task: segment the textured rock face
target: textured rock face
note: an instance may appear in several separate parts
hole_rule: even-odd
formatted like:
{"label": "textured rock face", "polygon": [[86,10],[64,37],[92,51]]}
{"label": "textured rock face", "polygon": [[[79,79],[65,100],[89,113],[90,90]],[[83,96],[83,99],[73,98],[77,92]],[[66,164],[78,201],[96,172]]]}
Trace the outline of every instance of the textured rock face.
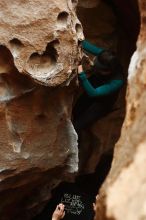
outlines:
{"label": "textured rock face", "polygon": [[132,162],[128,167],[124,168],[120,171],[120,174],[117,179],[108,190],[107,204],[108,210],[107,209],[109,217],[110,216],[114,216],[114,219],[122,220],[123,218],[124,213],[126,213],[125,218],[127,220],[135,220],[146,219],[146,202],[145,198],[146,192],[146,178],[145,171],[146,167],[145,163],[146,159],[145,149],[146,145],[146,142],[144,142],[136,146],[139,148],[136,150],[135,155]]}
{"label": "textured rock face", "polygon": [[32,78],[45,85],[49,85],[53,86],[64,82],[70,77],[71,73],[70,68],[74,69],[76,63],[79,55],[78,46],[78,39],[83,39],[82,27],[76,16],[75,11],[76,2],[72,0],[40,1],[28,1],[28,0],[20,2],[16,0],[10,3],[1,0],[0,5],[3,10],[0,16],[0,43],[8,48],[11,52],[13,56],[15,65],[19,71],[19,72],[29,74]]}
{"label": "textured rock face", "polygon": [[[75,81],[70,82],[75,74],[75,69],[80,56],[80,51],[78,47],[78,40],[83,39],[82,27],[75,13],[75,8],[78,0],[16,1],[9,2],[0,0],[1,9],[0,20],[0,119],[1,126],[0,131],[0,216],[1,220],[25,220],[30,219],[40,211],[49,198],[51,189],[69,172],[75,172],[78,168],[77,136],[70,120]],[[141,168],[144,162],[145,132],[145,112],[143,106],[145,106],[145,74],[144,70],[145,56],[145,32],[143,23],[141,35],[139,42],[139,48],[132,61],[129,79],[127,114],[123,128],[121,138],[117,145],[112,170],[102,189],[103,196],[107,196],[107,201],[103,204],[102,196],[97,202],[97,219],[106,219],[103,205],[107,204],[107,215],[115,219],[123,219],[123,215],[128,220],[145,219],[145,196],[145,175]],[[125,36],[119,37],[117,27],[117,19],[111,7],[102,1],[79,0],[78,13],[84,27],[86,38],[102,47],[109,47],[118,52],[118,47],[123,57],[126,58],[129,42]],[[80,165],[80,172],[93,172],[102,154],[108,152],[113,149],[115,142],[119,136],[120,128],[124,115],[123,92],[115,108],[116,110],[103,119],[95,123],[88,133],[84,133],[87,140],[86,145],[84,138],[80,151],[82,155]],[[127,183],[135,181],[135,169],[139,178],[133,186],[133,191],[127,196],[131,188]],[[143,11],[146,10],[144,1],[140,1]],[[126,195],[123,199],[123,189]],[[137,210],[133,217],[133,210]],[[143,15],[143,21],[145,21],[145,15]],[[126,32],[121,29],[122,34]],[[133,66],[136,60],[137,65]],[[123,1],[118,0],[118,4]]]}
{"label": "textured rock face", "polygon": [[[14,77],[9,74],[2,74],[0,79],[2,100],[8,96],[9,99],[6,103],[2,102],[0,106],[0,119],[1,123],[0,142],[1,142],[0,147],[1,158],[0,163],[0,203],[1,208],[0,213],[3,218],[2,219],[14,219],[16,210],[21,212],[25,216],[23,211],[27,211],[33,208],[44,201],[49,198],[49,194],[52,184],[56,184],[63,176],[63,172],[76,172],[78,168],[78,160],[77,137],[72,124],[70,120],[73,92],[70,88],[49,88],[37,85],[28,78],[18,73],[15,73]],[[36,196],[39,198],[34,199],[35,203],[33,207],[30,200],[30,207],[24,209],[27,204],[20,206],[21,202],[28,194],[30,198]],[[16,209],[16,205],[19,200],[20,209]],[[34,189],[39,193],[35,195]],[[40,193],[44,191],[42,196]],[[8,214],[9,207],[11,208]],[[24,210],[21,210],[22,206]]]}
{"label": "textured rock face", "polygon": [[[60,181],[64,174],[75,172],[78,170],[78,160],[77,137],[71,121],[71,112],[75,83],[75,79],[69,84],[70,80],[74,77],[76,66],[79,60],[80,54],[78,47],[78,39],[83,38],[82,29],[80,23],[75,14],[75,1],[66,0],[60,1],[17,1],[9,2],[0,0],[1,9],[0,20],[0,125],[0,158],[0,219],[4,220],[23,219],[29,219],[39,211],[49,197],[51,188]],[[69,87],[58,86],[63,83]]]}
{"label": "textured rock face", "polygon": [[[105,203],[107,210],[107,219],[112,219],[119,220],[123,219],[130,220],[137,220],[146,219],[146,202],[145,198],[146,194],[146,171],[145,173],[146,166],[145,159],[146,140],[145,136],[146,132],[146,116],[145,118],[146,112],[146,100],[145,82],[146,76],[145,68],[146,62],[146,54],[145,50],[146,40],[145,34],[146,30],[145,25],[146,10],[146,6],[145,1],[140,0],[139,4],[141,16],[141,29],[139,37],[137,44],[137,49],[132,58],[130,63],[128,80],[127,99],[127,105],[126,116],[122,130],[121,137],[116,146],[112,168],[108,177],[102,189],[101,194],[106,196]],[[98,212],[97,214],[97,220],[98,218]]]}

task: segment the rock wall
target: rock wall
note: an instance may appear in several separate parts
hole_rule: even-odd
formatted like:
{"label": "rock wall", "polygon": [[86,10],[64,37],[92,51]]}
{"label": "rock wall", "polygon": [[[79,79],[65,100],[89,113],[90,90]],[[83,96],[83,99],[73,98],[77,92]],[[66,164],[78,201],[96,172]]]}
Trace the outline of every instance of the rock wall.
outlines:
{"label": "rock wall", "polygon": [[[77,137],[71,121],[72,107],[76,84],[76,67],[81,57],[81,52],[78,44],[79,40],[83,39],[82,26],[76,15],[77,0],[56,0],[44,1],[34,0],[12,1],[12,2],[0,0],[1,11],[0,16],[0,120],[1,124],[0,135],[0,212],[1,220],[29,220],[40,211],[50,196],[50,190],[69,174],[78,171],[78,160]],[[129,83],[127,95],[127,113],[120,140],[117,145],[111,172],[101,191],[100,199],[97,199],[97,219],[122,219],[127,212],[127,220],[145,218],[145,207],[144,203],[145,181],[144,171],[140,169],[145,160],[144,153],[145,139],[144,121],[145,75],[144,69],[145,57],[145,29],[144,25],[145,19],[145,5],[144,0],[138,1],[141,6],[142,23],[138,46],[138,50],[133,57],[130,68]],[[85,37],[100,46],[110,48],[117,51],[126,70],[130,55],[132,51],[128,45],[131,38],[127,38],[127,33],[123,26],[119,26],[119,21],[111,6],[103,1],[80,0],[77,11],[84,28]],[[115,144],[120,134],[120,129],[124,116],[124,96],[125,87],[121,94],[113,112],[102,120],[97,122],[84,134],[82,147],[80,149],[80,172],[93,172],[102,154],[112,151]],[[127,196],[130,189],[128,182],[135,179],[135,169],[139,178],[133,187],[133,191]],[[134,197],[138,198],[132,203],[127,202]],[[144,183],[140,193],[138,187]],[[107,205],[107,213],[105,217],[105,205]],[[132,24],[127,20],[128,28]],[[126,197],[122,198],[124,189]],[[138,210],[133,217],[133,211]],[[141,206],[137,206],[137,200]]]}
{"label": "rock wall", "polygon": [[8,48],[13,56],[14,63],[19,72],[27,74],[37,81],[45,85],[53,86],[58,85],[69,79],[71,73],[70,69],[74,68],[79,56],[78,45],[78,39],[83,39],[82,27],[75,13],[76,1],[70,0],[45,1],[42,2],[38,1],[24,1],[20,2],[15,0],[11,3],[0,0],[0,5],[3,10],[2,11],[0,23],[1,28],[0,31],[0,43]]}
{"label": "rock wall", "polygon": [[41,1],[35,0],[27,0],[21,1],[15,0],[11,2],[0,0],[1,13],[0,16],[0,125],[0,217],[1,220],[31,219],[41,208],[49,198],[51,189],[62,179],[64,175],[78,171],[78,159],[77,136],[71,121],[72,102],[76,83],[75,76],[76,67],[81,55],[78,45],[78,40],[83,38],[82,27],[75,13],[76,1],[70,0]]}
{"label": "rock wall", "polygon": [[[99,205],[101,209],[100,215],[101,219],[108,219],[119,220],[123,219],[130,220],[137,220],[146,219],[146,202],[145,198],[146,194],[146,176],[145,171],[146,165],[145,161],[146,161],[145,155],[146,141],[145,137],[146,131],[146,125],[145,127],[146,119],[146,107],[145,109],[146,91],[145,89],[146,83],[145,81],[146,77],[145,67],[146,63],[146,50],[145,52],[146,39],[145,34],[146,30],[145,26],[146,10],[146,4],[144,0],[139,0],[139,5],[141,17],[141,28],[137,44],[137,51],[133,54],[129,68],[128,83],[127,93],[126,100],[126,115],[122,130],[120,139],[116,145],[112,167],[109,175],[100,192],[101,196],[100,200],[97,200],[97,206]],[[98,209],[95,218],[99,220]],[[106,216],[102,214],[105,207],[106,211]]]}

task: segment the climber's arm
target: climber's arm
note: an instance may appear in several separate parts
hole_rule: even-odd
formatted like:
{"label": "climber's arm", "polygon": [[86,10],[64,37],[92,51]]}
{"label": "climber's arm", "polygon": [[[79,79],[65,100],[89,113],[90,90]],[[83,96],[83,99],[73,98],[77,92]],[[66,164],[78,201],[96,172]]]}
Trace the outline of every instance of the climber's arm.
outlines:
{"label": "climber's arm", "polygon": [[86,92],[90,97],[99,97],[108,95],[112,94],[112,93],[117,91],[121,88],[123,84],[123,80],[122,79],[118,79],[114,80],[116,79],[111,80],[107,83],[103,85],[96,88],[93,87],[87,78],[85,72],[81,72],[79,75],[79,77],[81,81],[82,85]]}
{"label": "climber's arm", "polygon": [[101,53],[104,49],[102,48],[97,47],[94,45],[85,40],[83,41],[82,42],[82,46],[84,50],[96,56],[97,55]]}

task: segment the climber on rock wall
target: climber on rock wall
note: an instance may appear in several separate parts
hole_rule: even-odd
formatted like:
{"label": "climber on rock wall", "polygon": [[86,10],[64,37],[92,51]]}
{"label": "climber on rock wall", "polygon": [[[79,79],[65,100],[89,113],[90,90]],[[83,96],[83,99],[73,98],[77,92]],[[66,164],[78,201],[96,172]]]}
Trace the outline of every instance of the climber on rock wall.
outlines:
{"label": "climber on rock wall", "polygon": [[[87,72],[83,70],[82,64],[78,68],[79,79],[84,91],[77,101],[73,110],[73,120],[74,126],[77,132],[81,131],[83,129],[88,127],[93,124],[93,122],[106,115],[113,110],[114,103],[115,103],[118,97],[119,92],[122,87],[124,81],[123,78],[123,74],[121,65],[116,56],[112,51],[106,49],[98,48],[85,40],[81,42],[84,50],[96,56],[93,64]],[[89,79],[87,76],[88,72],[91,73]]]}

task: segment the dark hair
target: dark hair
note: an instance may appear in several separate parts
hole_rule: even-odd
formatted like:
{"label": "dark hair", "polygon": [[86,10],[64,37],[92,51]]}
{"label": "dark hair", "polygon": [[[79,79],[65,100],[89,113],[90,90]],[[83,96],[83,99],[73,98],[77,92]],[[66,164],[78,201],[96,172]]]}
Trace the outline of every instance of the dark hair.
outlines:
{"label": "dark hair", "polygon": [[116,73],[115,72],[120,64],[119,63],[119,62],[114,52],[113,52],[109,50],[105,50],[99,54],[95,59],[94,61],[94,65],[92,69],[92,71],[96,72],[96,73],[103,70],[103,71],[108,70],[112,73]]}
{"label": "dark hair", "polygon": [[113,51],[107,50],[103,51],[103,52],[99,54],[99,60],[102,64],[107,65],[110,67],[112,67],[112,66],[117,64],[118,60],[116,55]]}

